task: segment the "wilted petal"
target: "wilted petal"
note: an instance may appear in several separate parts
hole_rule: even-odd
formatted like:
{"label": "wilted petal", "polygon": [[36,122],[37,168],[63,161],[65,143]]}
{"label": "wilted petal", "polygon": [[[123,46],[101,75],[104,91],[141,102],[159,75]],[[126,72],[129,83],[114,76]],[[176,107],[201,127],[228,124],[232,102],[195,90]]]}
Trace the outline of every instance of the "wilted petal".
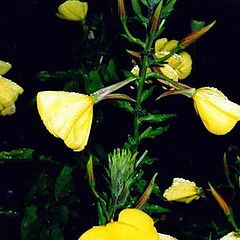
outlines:
{"label": "wilted petal", "polygon": [[194,102],[194,106],[196,110],[208,131],[214,134],[219,135],[223,135],[231,131],[235,125],[240,119],[240,106],[237,104],[228,100],[228,98],[221,92],[217,88],[204,87],[197,90],[193,97]]}
{"label": "wilted petal", "polygon": [[40,116],[47,129],[51,133],[56,137],[61,138],[67,146],[75,151],[80,151],[84,149],[88,141],[89,136],[92,122],[93,114],[93,108],[94,102],[93,98],[87,95],[72,92],[58,91],[44,91],[37,94],[37,105]]}

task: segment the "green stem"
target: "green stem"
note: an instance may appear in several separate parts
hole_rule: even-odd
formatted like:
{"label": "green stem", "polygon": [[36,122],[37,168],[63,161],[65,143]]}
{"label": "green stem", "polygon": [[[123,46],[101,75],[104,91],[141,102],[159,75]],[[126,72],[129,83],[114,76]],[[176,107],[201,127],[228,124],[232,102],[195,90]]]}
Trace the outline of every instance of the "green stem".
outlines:
{"label": "green stem", "polygon": [[130,32],[127,25],[127,19],[125,18],[121,20],[122,24],[128,40],[141,46],[144,48],[145,47],[145,43],[143,42],[139,39],[134,37]]}
{"label": "green stem", "polygon": [[142,61],[142,65],[140,67],[140,77],[137,84],[137,94],[135,107],[134,124],[134,138],[136,145],[135,147],[137,152],[137,150],[139,143],[139,127],[140,129],[139,117],[141,110],[141,101],[144,84],[146,79],[148,63],[149,59],[148,60],[148,55],[150,52],[151,48],[154,38],[151,34],[150,37],[146,39],[146,46],[144,49],[143,53],[144,53]]}
{"label": "green stem", "polygon": [[231,211],[227,214],[226,214],[229,221],[233,227],[236,232],[240,231],[239,230],[239,227],[237,225],[235,221],[235,219],[233,215],[233,212]]}

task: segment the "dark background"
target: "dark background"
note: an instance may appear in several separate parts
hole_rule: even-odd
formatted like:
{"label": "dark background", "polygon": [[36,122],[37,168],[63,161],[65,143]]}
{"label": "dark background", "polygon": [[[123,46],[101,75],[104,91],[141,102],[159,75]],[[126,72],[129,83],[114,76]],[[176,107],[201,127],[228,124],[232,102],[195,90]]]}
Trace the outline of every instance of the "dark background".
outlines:
{"label": "dark background", "polygon": [[[81,39],[82,33],[77,24],[61,20],[54,15],[58,6],[62,1],[1,0],[0,7],[0,22],[1,26],[0,49],[0,59],[10,62],[13,66],[6,76],[14,81],[24,88],[25,92],[16,103],[17,111],[15,115],[8,117],[0,118],[0,151],[6,151],[20,147],[31,147],[50,154],[56,154],[62,157],[68,156],[69,152],[47,132],[41,122],[37,113],[34,99],[36,92],[45,88],[36,77],[39,71],[46,70],[51,71],[64,70],[77,67],[76,62],[68,55],[72,47]],[[232,101],[240,104],[239,91],[239,59],[240,53],[239,42],[240,0],[178,0],[174,11],[167,23],[166,36],[170,39],[181,39],[190,32],[190,19],[204,21],[208,24],[216,20],[214,27],[193,45],[189,47],[188,51],[191,55],[193,60],[193,70],[190,76],[184,83],[194,87],[211,86],[218,88]],[[239,153],[239,136],[240,127],[238,123],[229,134],[222,136],[216,136],[209,133],[203,126],[201,121],[196,114],[191,100],[181,96],[171,96],[155,104],[169,113],[175,113],[179,116],[174,119],[168,132],[152,143],[145,142],[151,154],[157,158],[157,164],[159,172],[159,181],[168,186],[173,176],[184,177],[206,186],[208,180],[218,185],[224,177],[222,162],[223,155],[226,151],[234,156]],[[29,164],[0,164],[0,196],[5,196],[7,191],[11,189],[18,191],[17,195],[21,201],[21,181],[28,179]],[[115,115],[111,113],[105,117],[109,131],[103,136],[107,146],[116,147],[120,145],[122,139],[120,135],[125,131],[124,124],[129,124],[117,116],[118,110]],[[89,1],[89,9],[94,4],[98,4],[100,10],[109,7],[109,1]],[[118,28],[113,26],[113,22],[109,18],[108,32],[114,36]],[[118,63],[120,68],[126,67],[125,57],[121,56]],[[61,89],[63,83],[59,82],[59,86],[54,85],[54,89]],[[115,43],[119,47],[119,43]]]}

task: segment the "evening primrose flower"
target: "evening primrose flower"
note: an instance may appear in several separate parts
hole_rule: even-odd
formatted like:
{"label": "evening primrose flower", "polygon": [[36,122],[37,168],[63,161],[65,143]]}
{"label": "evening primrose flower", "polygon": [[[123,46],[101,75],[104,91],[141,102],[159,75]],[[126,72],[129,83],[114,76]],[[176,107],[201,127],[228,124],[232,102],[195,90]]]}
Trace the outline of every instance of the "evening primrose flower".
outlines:
{"label": "evening primrose flower", "polygon": [[84,233],[80,236],[79,240],[119,240],[159,240],[159,236],[155,227],[154,226],[154,222],[151,217],[141,210],[133,208],[129,208],[121,211],[117,220],[119,221],[111,222],[104,226],[95,226],[90,229]]}
{"label": "evening primrose flower", "polygon": [[159,233],[159,240],[176,240],[178,239],[169,235]]}
{"label": "evening primrose flower", "polygon": [[[180,52],[176,54],[177,53],[174,54],[165,61],[168,63],[163,66],[159,67],[160,71],[166,76],[176,81],[179,79],[181,80],[184,79],[190,75],[192,68],[192,61],[191,57],[188,53],[184,51],[180,51]],[[164,57],[172,51],[177,47],[178,41],[176,40],[170,40],[169,42],[167,38],[160,38],[162,39],[158,39],[155,43],[155,57],[158,59]]]}
{"label": "evening primrose flower", "polygon": [[3,75],[7,73],[12,67],[12,65],[8,62],[6,62],[2,60],[0,60],[0,75]]}
{"label": "evening primrose flower", "polygon": [[235,232],[231,232],[221,238],[218,240],[240,240],[240,234]]}
{"label": "evening primrose flower", "polygon": [[58,13],[55,14],[60,18],[71,21],[83,21],[86,17],[88,9],[88,3],[86,2],[82,2],[78,0],[68,0],[58,6]]}
{"label": "evening primrose flower", "polygon": [[199,199],[201,195],[201,188],[197,187],[195,183],[191,181],[183,179],[184,178],[174,178],[172,184],[169,188],[164,191],[163,196],[163,197],[167,199],[167,201],[173,201],[185,203],[190,203],[191,201]]}
{"label": "evening primrose flower", "polygon": [[236,124],[240,119],[240,106],[237,104],[228,100],[228,99],[222,92],[215,88],[209,87],[204,87],[197,89],[193,97],[194,102],[194,106],[203,123],[209,132],[218,135],[222,135],[226,134],[231,131]]}
{"label": "evening primrose flower", "polygon": [[85,147],[88,141],[89,136],[93,117],[93,109],[94,101],[93,97],[86,95],[73,92],[57,91],[43,91],[37,93],[37,105],[38,111],[42,120],[48,131],[56,137],[62,139],[67,146],[75,151],[82,151]]}
{"label": "evening primrose flower", "polygon": [[19,95],[23,93],[24,89],[14,82],[8,79],[3,77],[0,74],[0,115],[4,116],[9,115],[11,115],[15,113],[16,109],[15,103],[18,98]]}

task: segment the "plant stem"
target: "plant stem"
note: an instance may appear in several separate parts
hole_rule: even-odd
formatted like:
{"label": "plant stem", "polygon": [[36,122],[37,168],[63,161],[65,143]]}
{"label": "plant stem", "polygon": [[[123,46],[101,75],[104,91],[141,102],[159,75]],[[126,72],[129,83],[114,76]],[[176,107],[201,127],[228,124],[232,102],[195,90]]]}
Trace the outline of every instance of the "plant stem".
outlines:
{"label": "plant stem", "polygon": [[140,126],[139,117],[141,113],[141,101],[144,85],[146,78],[148,65],[149,61],[148,56],[150,52],[154,37],[155,36],[151,35],[150,36],[146,38],[146,44],[143,52],[142,63],[140,67],[140,77],[137,83],[137,94],[135,107],[134,122],[134,139],[136,144],[135,149],[137,151],[139,143],[139,128]]}

